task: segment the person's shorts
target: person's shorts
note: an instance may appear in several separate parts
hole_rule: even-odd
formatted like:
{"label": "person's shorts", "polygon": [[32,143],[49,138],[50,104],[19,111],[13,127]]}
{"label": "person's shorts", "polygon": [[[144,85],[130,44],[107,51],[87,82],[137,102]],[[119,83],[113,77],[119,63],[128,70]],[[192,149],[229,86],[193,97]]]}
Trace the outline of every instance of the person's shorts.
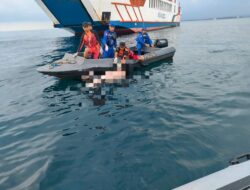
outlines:
{"label": "person's shorts", "polygon": [[89,52],[88,52],[91,56],[92,57],[95,59],[98,59],[100,54],[100,47],[91,47],[93,48],[89,48]]}

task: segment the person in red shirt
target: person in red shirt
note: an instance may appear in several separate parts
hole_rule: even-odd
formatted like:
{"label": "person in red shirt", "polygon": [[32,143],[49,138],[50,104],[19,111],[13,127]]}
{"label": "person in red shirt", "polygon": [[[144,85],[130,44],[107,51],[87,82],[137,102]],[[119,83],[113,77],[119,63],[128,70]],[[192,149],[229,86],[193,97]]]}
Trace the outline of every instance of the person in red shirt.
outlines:
{"label": "person in red shirt", "polygon": [[131,59],[143,61],[144,59],[144,57],[139,55],[137,55],[131,50],[127,47],[126,46],[125,42],[120,42],[119,47],[116,48],[114,63],[117,63],[118,59],[118,58],[122,60],[120,61],[125,64],[127,59]]}
{"label": "person in red shirt", "polygon": [[80,44],[78,49],[78,53],[82,52],[83,51],[83,47],[85,47],[84,54],[84,58],[88,58],[99,59],[100,55],[100,44],[98,35],[94,30],[93,32],[91,23],[83,23],[83,26],[84,32],[82,35]]}

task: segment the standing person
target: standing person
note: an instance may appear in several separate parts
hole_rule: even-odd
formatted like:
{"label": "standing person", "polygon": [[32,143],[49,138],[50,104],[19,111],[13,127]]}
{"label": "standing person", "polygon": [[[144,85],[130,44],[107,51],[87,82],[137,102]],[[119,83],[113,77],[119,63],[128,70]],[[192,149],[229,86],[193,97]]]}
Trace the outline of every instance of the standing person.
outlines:
{"label": "standing person", "polygon": [[92,58],[97,59],[98,59],[100,55],[100,44],[98,35],[95,31],[91,30],[93,29],[91,23],[83,23],[83,28],[84,32],[82,35],[80,44],[78,49],[78,53],[83,51],[83,47],[85,47],[84,54],[84,58],[94,57]]}
{"label": "standing person", "polygon": [[114,50],[117,46],[117,35],[115,31],[115,24],[114,26],[111,22],[109,25],[109,30],[107,30],[104,32],[103,43],[103,58],[114,58],[115,52],[115,50]]}
{"label": "standing person", "polygon": [[137,38],[136,37],[137,44],[136,46],[138,51],[138,55],[141,55],[142,54],[142,50],[146,47],[153,47],[153,43],[150,37],[146,31],[146,28],[142,28],[141,32],[139,32]]}

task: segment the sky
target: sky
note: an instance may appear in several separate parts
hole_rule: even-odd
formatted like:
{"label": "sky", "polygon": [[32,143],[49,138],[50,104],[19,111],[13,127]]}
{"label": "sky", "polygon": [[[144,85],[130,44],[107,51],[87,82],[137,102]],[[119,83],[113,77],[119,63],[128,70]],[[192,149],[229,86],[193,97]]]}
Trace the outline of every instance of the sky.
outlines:
{"label": "sky", "polygon": [[[183,18],[184,20],[209,18],[229,16],[235,16],[250,15],[250,0],[180,0],[181,2],[183,13]],[[34,0],[0,0],[0,30],[2,30],[3,26],[10,25],[17,22],[26,24],[28,26],[35,22],[38,28],[40,22],[42,27],[53,27],[50,21],[46,15],[37,4]]]}
{"label": "sky", "polygon": [[198,19],[214,18],[218,17],[239,16],[250,16],[250,0],[181,0],[181,2],[183,10],[183,20]]}

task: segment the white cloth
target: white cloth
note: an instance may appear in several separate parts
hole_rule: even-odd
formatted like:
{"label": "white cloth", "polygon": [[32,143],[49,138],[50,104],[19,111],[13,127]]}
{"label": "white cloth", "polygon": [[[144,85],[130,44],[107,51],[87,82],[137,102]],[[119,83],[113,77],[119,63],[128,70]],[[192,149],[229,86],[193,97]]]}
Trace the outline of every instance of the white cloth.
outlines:
{"label": "white cloth", "polygon": [[116,64],[118,62],[118,58],[114,58],[114,62],[112,62]]}
{"label": "white cloth", "polygon": [[108,51],[109,49],[108,45],[105,45],[105,51]]}

